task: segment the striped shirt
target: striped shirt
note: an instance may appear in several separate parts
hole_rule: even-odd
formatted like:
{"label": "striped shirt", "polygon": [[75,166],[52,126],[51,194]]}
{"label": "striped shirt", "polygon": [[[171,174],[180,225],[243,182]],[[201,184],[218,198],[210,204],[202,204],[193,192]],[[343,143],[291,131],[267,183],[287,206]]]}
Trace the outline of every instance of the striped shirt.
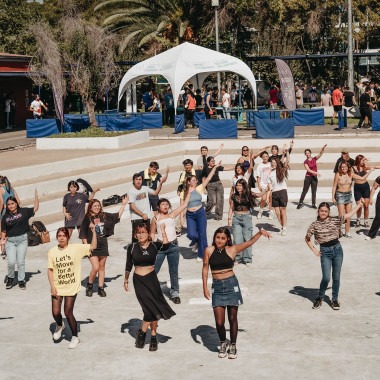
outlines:
{"label": "striped shirt", "polygon": [[314,235],[315,244],[321,244],[329,242],[333,240],[339,239],[342,235],[341,229],[341,225],[345,223],[344,216],[343,215],[339,216],[333,217],[328,217],[323,221],[319,219],[319,218],[310,225],[307,231],[306,237],[311,238],[312,235]]}

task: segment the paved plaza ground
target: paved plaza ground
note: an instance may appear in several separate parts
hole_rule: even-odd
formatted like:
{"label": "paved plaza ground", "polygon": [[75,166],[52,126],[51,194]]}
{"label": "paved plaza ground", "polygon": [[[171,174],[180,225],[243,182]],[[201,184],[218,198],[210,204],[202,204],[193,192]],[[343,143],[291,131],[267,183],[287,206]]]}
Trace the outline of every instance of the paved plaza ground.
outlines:
{"label": "paved plaza ground", "polygon": [[[51,336],[55,326],[51,313],[50,289],[47,278],[47,252],[56,242],[28,249],[26,264],[27,278],[27,291],[22,291],[16,286],[10,290],[5,290],[5,283],[0,288],[0,379],[7,379],[168,379],[320,379],[324,378],[347,379],[378,379],[380,334],[379,319],[380,286],[379,275],[380,258],[379,254],[380,236],[368,243],[360,233],[365,230],[352,228],[353,240],[341,239],[344,252],[340,294],[341,310],[336,312],[330,308],[331,287],[321,310],[312,310],[312,302],[317,294],[321,277],[320,262],[303,242],[307,226],[316,218],[316,211],[306,207],[297,211],[295,201],[288,204],[288,236],[277,236],[278,222],[268,220],[266,216],[259,220],[254,217],[255,232],[262,227],[274,232],[271,243],[261,238],[253,247],[253,267],[237,266],[235,272],[242,288],[244,303],[239,309],[238,359],[217,359],[218,338],[211,306],[203,298],[201,279],[201,264],[197,263],[186,236],[180,237],[181,255],[179,266],[182,303],[178,306],[168,301],[178,315],[169,320],[159,322],[159,348],[157,352],[148,352],[148,345],[141,351],[134,347],[135,329],[141,325],[142,313],[132,288],[130,293],[124,292],[123,283],[126,252],[124,248],[130,241],[131,230],[130,221],[126,219],[116,226],[115,235],[109,239],[111,255],[106,266],[106,298],[101,298],[96,294],[91,298],[85,297],[84,286],[78,296],[74,311],[79,324],[81,344],[76,350],[68,350],[70,335],[68,327],[61,342],[54,343]],[[208,221],[208,238],[210,244],[214,230],[227,222],[227,203],[225,206],[223,222]],[[166,282],[169,278],[166,261],[159,274],[164,294],[169,295]],[[90,266],[89,261],[84,258],[82,268],[82,284],[86,284]],[[0,271],[2,278],[6,278],[6,261],[0,260]],[[369,215],[375,215],[373,205]],[[75,236],[72,242],[80,242]]]}

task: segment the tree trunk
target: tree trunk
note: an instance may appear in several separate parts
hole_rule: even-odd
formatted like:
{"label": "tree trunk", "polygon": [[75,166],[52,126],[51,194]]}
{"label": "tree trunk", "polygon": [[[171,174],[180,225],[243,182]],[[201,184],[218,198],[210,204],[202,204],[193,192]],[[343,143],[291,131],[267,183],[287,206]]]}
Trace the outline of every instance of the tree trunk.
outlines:
{"label": "tree trunk", "polygon": [[98,127],[97,122],[95,116],[95,111],[94,106],[95,108],[95,103],[92,98],[89,98],[85,103],[85,107],[88,114],[90,123],[90,127]]}

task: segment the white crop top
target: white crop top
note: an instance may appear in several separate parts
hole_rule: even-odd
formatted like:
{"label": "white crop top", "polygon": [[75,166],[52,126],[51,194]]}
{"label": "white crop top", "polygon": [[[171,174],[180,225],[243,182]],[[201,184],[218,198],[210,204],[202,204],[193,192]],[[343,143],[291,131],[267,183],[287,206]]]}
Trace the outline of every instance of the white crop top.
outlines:
{"label": "white crop top", "polygon": [[159,219],[159,213],[156,218],[157,230],[157,234],[158,240],[163,241],[163,239],[161,227],[162,224],[165,224],[165,231],[169,242],[172,242],[177,239],[175,225],[175,220],[171,215],[169,218]]}

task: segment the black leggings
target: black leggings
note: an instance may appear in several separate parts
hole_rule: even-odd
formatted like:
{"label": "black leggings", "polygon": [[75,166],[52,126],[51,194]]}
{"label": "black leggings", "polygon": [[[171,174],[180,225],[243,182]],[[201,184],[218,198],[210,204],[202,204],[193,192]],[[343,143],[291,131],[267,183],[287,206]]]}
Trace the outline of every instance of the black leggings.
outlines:
{"label": "black leggings", "polygon": [[[226,340],[225,317],[225,307],[219,306],[213,308],[216,324],[216,328],[221,342],[227,341]],[[230,338],[231,344],[236,344],[237,337],[238,331],[238,319],[237,321],[238,306],[227,306],[227,310],[228,318],[230,326]]]}
{"label": "black leggings", "polygon": [[372,238],[375,238],[380,227],[380,195],[377,196],[376,205],[376,212],[375,217],[372,224],[369,233],[368,231],[368,236]]}
{"label": "black leggings", "polygon": [[66,297],[58,296],[52,296],[52,313],[55,320],[58,326],[62,326],[62,321],[61,306],[64,298],[64,312],[66,317],[73,336],[77,336],[77,323],[75,318],[73,314],[73,310],[76,298],[76,294],[75,296],[64,296]]}
{"label": "black leggings", "polygon": [[305,176],[304,185],[302,193],[298,204],[302,204],[308,191],[311,185],[312,199],[312,205],[316,205],[316,194],[317,190],[318,180],[317,176]]}

